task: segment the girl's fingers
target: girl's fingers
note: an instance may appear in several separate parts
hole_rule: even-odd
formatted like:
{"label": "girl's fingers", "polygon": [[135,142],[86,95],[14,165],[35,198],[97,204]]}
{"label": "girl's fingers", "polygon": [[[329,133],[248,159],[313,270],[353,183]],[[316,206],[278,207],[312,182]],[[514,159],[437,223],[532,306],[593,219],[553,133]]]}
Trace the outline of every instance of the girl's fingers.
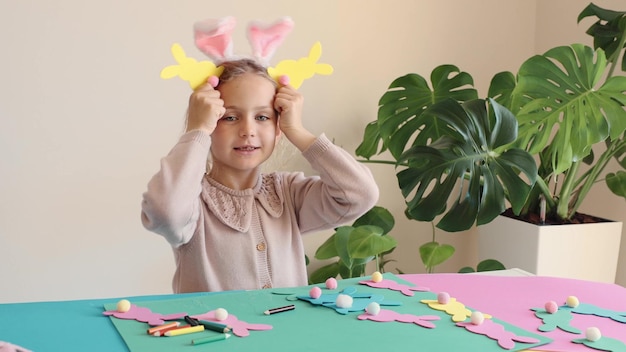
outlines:
{"label": "girl's fingers", "polygon": [[278,83],[284,86],[285,86],[289,85],[290,81],[290,80],[289,76],[285,75],[281,75],[278,80]]}
{"label": "girl's fingers", "polygon": [[219,79],[218,77],[213,75],[214,76],[210,76],[207,81],[212,88],[216,88],[219,83]]}

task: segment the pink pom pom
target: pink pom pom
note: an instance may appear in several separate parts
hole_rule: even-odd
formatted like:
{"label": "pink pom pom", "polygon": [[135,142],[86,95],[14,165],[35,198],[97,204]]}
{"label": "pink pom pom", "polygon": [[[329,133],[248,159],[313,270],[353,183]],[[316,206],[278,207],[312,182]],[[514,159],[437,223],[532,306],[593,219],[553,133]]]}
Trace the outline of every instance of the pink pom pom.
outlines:
{"label": "pink pom pom", "polygon": [[309,292],[310,297],[314,299],[318,299],[322,294],[322,290],[318,287],[316,286],[312,288],[311,289]]}
{"label": "pink pom pom", "polygon": [[285,75],[281,75],[278,80],[279,83],[284,86],[288,85],[290,83],[290,79],[289,76]]}
{"label": "pink pom pom", "polygon": [[558,306],[556,302],[554,301],[550,301],[545,304],[545,309],[547,313],[553,314],[558,311]]}
{"label": "pink pom pom", "polygon": [[448,304],[450,300],[450,295],[446,292],[439,292],[437,296],[437,300],[439,304]]}
{"label": "pink pom pom", "polygon": [[211,76],[208,78],[208,82],[214,89],[219,83],[219,78],[216,76]]}
{"label": "pink pom pom", "polygon": [[336,279],[331,277],[332,278],[327,279],[325,283],[327,288],[330,289],[336,289],[337,287],[337,281]]}

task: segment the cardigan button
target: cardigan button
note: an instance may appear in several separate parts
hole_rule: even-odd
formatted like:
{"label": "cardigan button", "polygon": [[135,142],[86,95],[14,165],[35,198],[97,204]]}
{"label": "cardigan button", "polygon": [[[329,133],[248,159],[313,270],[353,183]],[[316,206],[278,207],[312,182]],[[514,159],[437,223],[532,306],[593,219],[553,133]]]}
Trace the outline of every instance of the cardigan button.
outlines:
{"label": "cardigan button", "polygon": [[266,244],[263,242],[260,243],[256,245],[256,249],[259,251],[264,251],[266,248]]}

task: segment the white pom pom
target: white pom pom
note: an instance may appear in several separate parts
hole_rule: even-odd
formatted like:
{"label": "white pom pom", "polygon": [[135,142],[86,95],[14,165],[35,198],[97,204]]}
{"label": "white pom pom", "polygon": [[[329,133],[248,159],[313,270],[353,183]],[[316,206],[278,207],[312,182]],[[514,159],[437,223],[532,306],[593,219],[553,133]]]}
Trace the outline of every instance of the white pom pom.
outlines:
{"label": "white pom pom", "polygon": [[131,307],[131,302],[125,299],[121,299],[117,304],[117,311],[121,313],[124,313],[129,311]]}
{"label": "white pom pom", "polygon": [[337,297],[336,302],[336,306],[340,308],[348,308],[352,307],[353,302],[353,298],[351,296],[344,294],[339,294]]}
{"label": "white pom pom", "polygon": [[601,337],[601,333],[598,327],[590,327],[586,329],[586,334],[585,332],[586,338],[587,340],[593,342],[598,341]]}
{"label": "white pom pom", "polygon": [[373,282],[378,283],[382,281],[383,279],[383,275],[379,272],[377,271],[372,274],[371,279]]}
{"label": "white pom pom", "polygon": [[215,319],[219,321],[223,321],[227,319],[228,317],[228,313],[226,309],[222,308],[219,308],[215,310]]}
{"label": "white pom pom", "polygon": [[367,305],[366,310],[367,313],[374,316],[378,315],[380,311],[380,307],[379,303],[375,302],[372,302]]}
{"label": "white pom pom", "polygon": [[575,296],[568,296],[566,300],[566,304],[570,307],[575,308],[579,305],[579,301],[577,297]]}
{"label": "white pom pom", "polygon": [[484,315],[479,311],[473,311],[470,318],[472,324],[475,325],[481,325],[484,321]]}

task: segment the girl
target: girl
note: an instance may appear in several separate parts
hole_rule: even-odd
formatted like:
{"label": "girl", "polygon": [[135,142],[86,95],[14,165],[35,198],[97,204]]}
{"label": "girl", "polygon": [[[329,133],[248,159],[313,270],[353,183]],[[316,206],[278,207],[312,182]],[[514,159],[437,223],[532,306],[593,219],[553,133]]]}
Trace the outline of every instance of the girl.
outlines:
{"label": "girl", "polygon": [[[304,128],[301,120],[303,97],[294,89],[287,85],[278,88],[263,66],[249,59],[222,63],[225,68],[215,88],[207,82],[190,95],[186,132],[161,163],[161,169],[149,182],[142,203],[142,222],[145,228],[165,237],[173,248],[176,264],[173,287],[175,293],[270,288],[308,285],[305,258],[301,234],[335,227],[353,221],[371,208],[378,201],[378,188],[369,170],[340,148],[332,144],[323,134],[317,138]],[[260,167],[270,156],[281,134],[285,135],[320,175],[307,177],[300,172],[276,172],[262,175]],[[206,173],[208,155],[212,164]]]}

